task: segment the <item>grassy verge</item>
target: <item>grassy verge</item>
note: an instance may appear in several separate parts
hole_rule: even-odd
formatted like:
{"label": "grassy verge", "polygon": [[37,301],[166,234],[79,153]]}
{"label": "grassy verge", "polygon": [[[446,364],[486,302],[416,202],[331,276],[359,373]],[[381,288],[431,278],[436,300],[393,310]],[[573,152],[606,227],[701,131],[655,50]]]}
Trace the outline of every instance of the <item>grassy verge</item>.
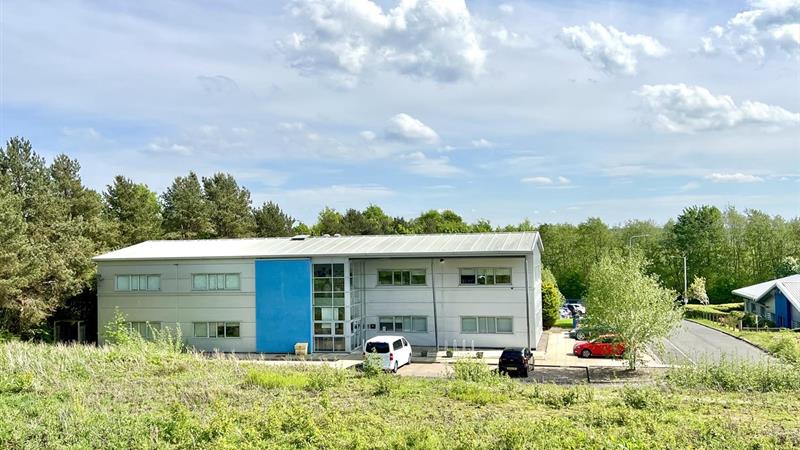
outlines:
{"label": "grassy verge", "polygon": [[751,343],[773,355],[787,362],[800,365],[800,333],[794,332],[788,330],[782,331],[741,331],[735,328],[728,327],[714,321],[702,319],[688,319],[743,339]]}
{"label": "grassy verge", "polygon": [[315,448],[338,449],[411,448],[427,449],[618,448],[795,448],[800,445],[800,418],[793,411],[800,409],[800,393],[790,381],[780,386],[782,393],[712,387],[698,375],[654,387],[596,388],[589,386],[565,387],[519,383],[488,373],[484,365],[464,363],[456,369],[456,379],[418,379],[379,374],[370,378],[353,371],[266,366],[262,363],[203,358],[197,355],[133,347],[63,347],[11,341],[0,346],[0,448]]}
{"label": "grassy verge", "polygon": [[572,326],[573,322],[571,318],[558,318],[553,326],[558,328],[567,329],[572,329]]}

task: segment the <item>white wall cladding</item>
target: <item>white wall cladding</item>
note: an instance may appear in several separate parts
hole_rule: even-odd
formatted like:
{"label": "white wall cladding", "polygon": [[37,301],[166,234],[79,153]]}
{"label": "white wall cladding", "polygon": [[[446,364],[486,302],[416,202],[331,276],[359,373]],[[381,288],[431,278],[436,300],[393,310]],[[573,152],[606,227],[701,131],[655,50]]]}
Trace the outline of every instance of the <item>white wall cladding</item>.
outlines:
{"label": "white wall cladding", "polygon": [[[380,316],[426,316],[428,320],[428,333],[402,333],[414,346],[435,346],[433,302],[433,290],[436,290],[437,321],[440,346],[449,345],[487,347],[525,346],[528,338],[526,306],[524,257],[449,258],[415,259],[375,259],[363,260],[365,271],[364,280],[366,303],[366,324],[368,338],[383,332],[377,328]],[[513,318],[513,333],[479,334],[461,333],[461,320],[462,316],[500,316]],[[512,285],[460,285],[460,272],[461,268],[512,268]],[[541,315],[540,310],[541,298],[540,277],[533,268],[534,255],[529,255],[529,291],[531,326],[531,342],[534,347],[541,334]],[[378,271],[384,269],[426,269],[426,286],[378,286]]]}
{"label": "white wall cladding", "polygon": [[[255,351],[255,270],[254,259],[227,260],[190,261],[182,260],[149,262],[145,261],[127,262],[103,262],[98,265],[98,323],[100,332],[99,341],[103,342],[102,331],[118,309],[130,321],[141,321],[160,322],[166,327],[174,327],[176,323],[180,323],[181,331],[188,345],[199,349],[244,352]],[[241,289],[236,291],[192,291],[192,273],[239,273]],[[115,276],[127,274],[156,274],[161,276],[160,291],[115,291]],[[240,322],[240,338],[194,338],[193,322],[225,322]]]}
{"label": "white wall cladding", "polygon": [[[402,332],[414,346],[431,346],[435,345],[433,299],[433,290],[435,286],[439,345],[488,347],[527,346],[529,325],[526,321],[525,257],[521,256],[461,257],[437,257],[348,259],[344,257],[313,257],[312,263],[344,263],[347,317],[353,317],[352,308],[363,306],[366,338],[379,334],[378,321],[381,316],[427,316],[427,333]],[[98,323],[100,332],[118,309],[131,321],[162,322],[165,327],[179,323],[188,344],[199,349],[244,352],[255,351],[255,258],[221,259],[131,261],[107,260],[98,262]],[[541,260],[538,244],[527,254],[528,272],[528,302],[531,346],[535,347],[542,333],[541,302]],[[513,317],[513,333],[481,334],[460,333],[462,316]],[[512,285],[460,285],[460,268],[511,268]],[[236,291],[193,291],[191,276],[196,273],[240,273],[241,290]],[[426,269],[426,286],[378,286],[378,271],[382,269]],[[157,274],[161,276],[160,291],[123,292],[115,291],[115,276],[127,274]],[[230,321],[240,323],[240,338],[194,338],[193,322],[211,322]],[[358,337],[346,326],[347,348]],[[351,283],[350,273],[351,265],[354,270]],[[361,301],[353,301],[356,295]]]}

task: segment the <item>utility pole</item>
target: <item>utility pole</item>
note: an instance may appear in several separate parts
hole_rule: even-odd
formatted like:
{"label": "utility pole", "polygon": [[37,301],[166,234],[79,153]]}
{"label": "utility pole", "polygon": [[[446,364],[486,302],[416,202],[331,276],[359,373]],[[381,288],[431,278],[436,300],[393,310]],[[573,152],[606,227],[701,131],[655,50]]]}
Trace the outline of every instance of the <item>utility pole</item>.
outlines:
{"label": "utility pole", "polygon": [[632,250],[633,240],[637,238],[650,236],[648,235],[650,234],[642,234],[638,235],[635,235],[630,237],[629,240],[629,257],[632,253]]}
{"label": "utility pole", "polygon": [[687,265],[687,258],[684,254],[683,258],[684,272],[684,298],[687,299],[688,292]]}

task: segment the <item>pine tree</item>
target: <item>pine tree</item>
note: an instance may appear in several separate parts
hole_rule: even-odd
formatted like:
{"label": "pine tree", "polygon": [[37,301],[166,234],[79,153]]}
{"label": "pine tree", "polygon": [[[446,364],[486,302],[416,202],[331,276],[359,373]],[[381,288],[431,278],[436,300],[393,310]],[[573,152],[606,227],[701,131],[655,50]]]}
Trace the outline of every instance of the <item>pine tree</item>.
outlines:
{"label": "pine tree", "polygon": [[138,184],[118,174],[115,178],[112,185],[107,186],[107,190],[103,195],[106,206],[106,214],[115,226],[116,237],[115,242],[117,246],[125,246],[160,237],[162,220],[160,206],[157,200],[156,194],[143,184]]}
{"label": "pine tree", "polygon": [[252,237],[255,231],[255,221],[251,208],[250,191],[243,187],[239,187],[234,177],[229,174],[218,173],[209,178],[203,177],[202,181],[206,199],[210,206],[210,214],[211,222],[215,230],[215,236],[219,238],[233,238]]}
{"label": "pine tree", "polygon": [[177,177],[162,195],[164,226],[166,237],[172,239],[200,239],[214,236],[214,229],[211,219],[211,208],[204,195],[202,187],[197,176],[193,171],[186,177]]}
{"label": "pine tree", "polygon": [[275,237],[290,236],[293,234],[293,230],[295,219],[282,211],[278,204],[270,201],[265,203],[259,208],[254,210],[254,214],[256,225],[256,234],[260,237]]}

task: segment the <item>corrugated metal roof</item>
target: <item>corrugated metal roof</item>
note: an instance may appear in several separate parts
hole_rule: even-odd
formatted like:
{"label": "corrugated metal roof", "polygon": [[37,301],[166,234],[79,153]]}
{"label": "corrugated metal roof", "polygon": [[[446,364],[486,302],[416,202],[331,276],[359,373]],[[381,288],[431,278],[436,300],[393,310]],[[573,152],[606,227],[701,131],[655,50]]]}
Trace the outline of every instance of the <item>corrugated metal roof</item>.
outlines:
{"label": "corrugated metal roof", "polygon": [[302,240],[283,238],[225,239],[147,241],[95,257],[95,261],[174,259],[303,257],[336,256],[363,257],[457,256],[500,255],[522,255],[531,252],[535,245],[542,245],[537,232],[502,233],[353,236],[331,237],[312,237]]}
{"label": "corrugated metal roof", "polygon": [[733,294],[753,300],[759,300],[775,288],[780,289],[786,296],[790,302],[794,304],[796,308],[800,309],[800,274],[797,274],[778,279],[765,282],[737,289],[732,291]]}

